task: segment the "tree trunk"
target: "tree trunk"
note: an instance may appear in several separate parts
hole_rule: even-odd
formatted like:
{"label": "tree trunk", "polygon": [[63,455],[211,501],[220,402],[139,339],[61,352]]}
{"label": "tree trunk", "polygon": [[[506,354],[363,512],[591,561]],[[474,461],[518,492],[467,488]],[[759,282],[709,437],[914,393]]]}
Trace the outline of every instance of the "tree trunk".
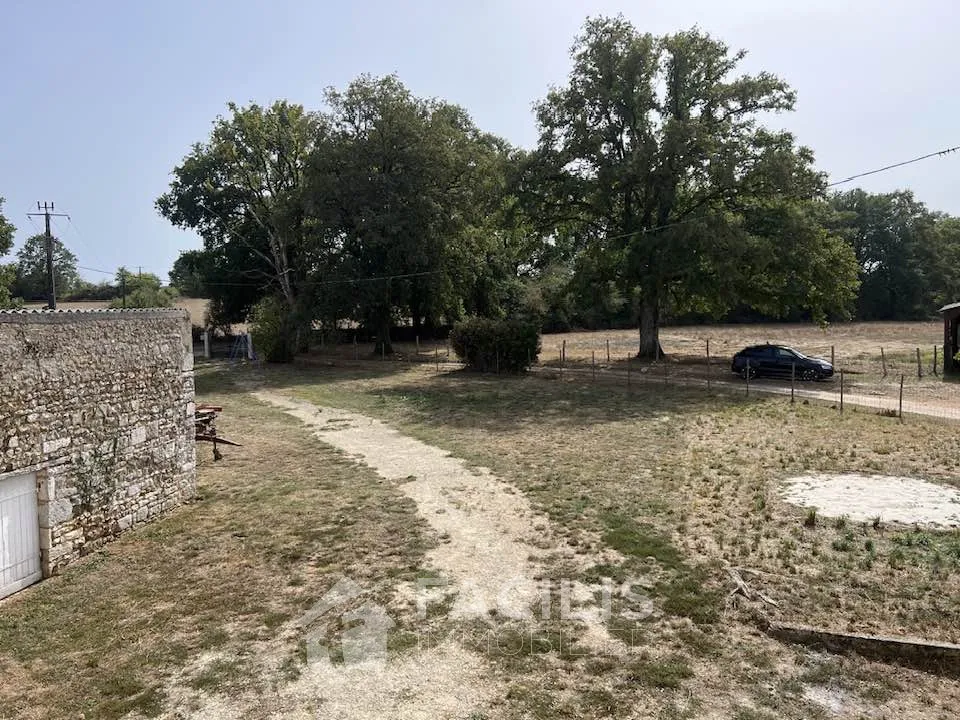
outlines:
{"label": "tree trunk", "polygon": [[663,356],[663,352],[659,342],[659,297],[654,293],[644,293],[641,303],[640,316],[640,345],[638,357],[643,358],[656,359]]}
{"label": "tree trunk", "polygon": [[393,353],[392,344],[390,338],[390,333],[391,325],[388,313],[380,318],[377,325],[378,329],[375,347],[375,353],[377,356],[384,355],[389,355]]}

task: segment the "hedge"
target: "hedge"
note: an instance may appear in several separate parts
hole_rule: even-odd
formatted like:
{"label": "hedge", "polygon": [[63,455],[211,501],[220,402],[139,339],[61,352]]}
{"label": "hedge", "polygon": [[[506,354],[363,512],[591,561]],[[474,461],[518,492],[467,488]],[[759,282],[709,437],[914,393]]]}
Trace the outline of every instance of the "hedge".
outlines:
{"label": "hedge", "polygon": [[541,346],[539,329],[536,324],[527,320],[513,319],[502,320],[476,317],[469,317],[455,324],[450,335],[451,344],[456,354],[469,368],[483,372],[522,372],[536,362]]}

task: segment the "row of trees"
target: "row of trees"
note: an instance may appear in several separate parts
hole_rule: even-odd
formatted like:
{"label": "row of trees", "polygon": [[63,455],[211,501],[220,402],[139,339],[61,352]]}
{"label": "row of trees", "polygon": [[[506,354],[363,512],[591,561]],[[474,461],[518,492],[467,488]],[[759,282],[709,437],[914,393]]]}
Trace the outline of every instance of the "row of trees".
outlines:
{"label": "row of trees", "polygon": [[[83,280],[78,273],[76,256],[57,238],[53,238],[54,277],[58,300],[77,300],[110,301],[112,307],[169,307],[180,294],[174,287],[163,287],[159,278],[151,273],[132,273],[125,268],[119,268],[113,282],[91,283]],[[27,302],[46,301],[47,293],[45,235],[30,236],[17,252],[15,262],[0,265],[0,308],[15,307]],[[0,197],[0,255],[7,253],[12,247],[14,228],[2,214],[3,199]]]}
{"label": "row of trees", "polygon": [[198,231],[205,248],[182,255],[173,271],[174,282],[209,293],[222,320],[241,320],[266,295],[280,299],[292,342],[311,321],[356,320],[377,334],[378,345],[389,345],[391,324],[408,318],[415,327],[449,323],[467,314],[490,316],[536,314],[549,327],[580,321],[593,324],[628,318],[639,321],[642,356],[658,353],[658,329],[665,315],[695,313],[718,318],[743,307],[770,316],[800,315],[817,320],[846,313],[857,296],[858,267],[809,150],[798,145],[789,133],[764,128],[758,117],[793,108],[794,94],[783,81],[767,73],[736,74],[743,56],[698,29],[660,37],[639,33],[623,18],[588,20],[573,49],[573,66],[567,86],[552,90],[536,108],[541,140],[529,153],[478,129],[463,109],[440,100],[416,98],[394,77],[360,77],[342,91],[327,90],[325,112],[310,112],[295,104],[235,106],[175,170],[170,189],[156,202],[160,213],[177,225]]}

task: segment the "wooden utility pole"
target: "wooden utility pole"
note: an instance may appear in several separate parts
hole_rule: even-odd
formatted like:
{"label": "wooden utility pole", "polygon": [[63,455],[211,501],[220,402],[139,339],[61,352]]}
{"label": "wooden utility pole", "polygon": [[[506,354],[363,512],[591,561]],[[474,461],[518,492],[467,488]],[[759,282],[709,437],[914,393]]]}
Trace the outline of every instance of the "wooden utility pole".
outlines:
{"label": "wooden utility pole", "polygon": [[58,213],[54,213],[54,203],[43,202],[42,206],[39,200],[37,203],[38,213],[28,213],[29,217],[43,215],[45,219],[45,242],[47,283],[48,309],[52,310],[56,310],[56,293],[53,256],[53,240],[51,232],[50,221],[51,216],[68,217],[66,214]]}

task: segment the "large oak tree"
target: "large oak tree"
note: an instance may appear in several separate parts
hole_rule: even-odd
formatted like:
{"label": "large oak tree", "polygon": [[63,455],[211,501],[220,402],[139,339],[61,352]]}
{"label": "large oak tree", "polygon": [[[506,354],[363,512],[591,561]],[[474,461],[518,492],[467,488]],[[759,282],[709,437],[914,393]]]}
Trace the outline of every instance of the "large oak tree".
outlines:
{"label": "large oak tree", "polygon": [[661,37],[640,33],[624,18],[588,20],[572,51],[573,65],[567,86],[555,89],[536,107],[541,136],[521,191],[542,218],[549,218],[565,234],[574,234],[582,247],[599,248],[601,253],[616,258],[617,278],[625,291],[640,296],[640,356],[655,356],[659,351],[658,329],[664,308],[706,311],[719,315],[734,306],[747,305],[766,311],[805,310],[818,319],[849,304],[856,292],[856,263],[842,239],[823,229],[823,177],[812,169],[812,153],[796,146],[790,134],[763,128],[760,116],[793,108],[794,94],[784,82],[770,73],[735,74],[743,55],[697,29]]}

